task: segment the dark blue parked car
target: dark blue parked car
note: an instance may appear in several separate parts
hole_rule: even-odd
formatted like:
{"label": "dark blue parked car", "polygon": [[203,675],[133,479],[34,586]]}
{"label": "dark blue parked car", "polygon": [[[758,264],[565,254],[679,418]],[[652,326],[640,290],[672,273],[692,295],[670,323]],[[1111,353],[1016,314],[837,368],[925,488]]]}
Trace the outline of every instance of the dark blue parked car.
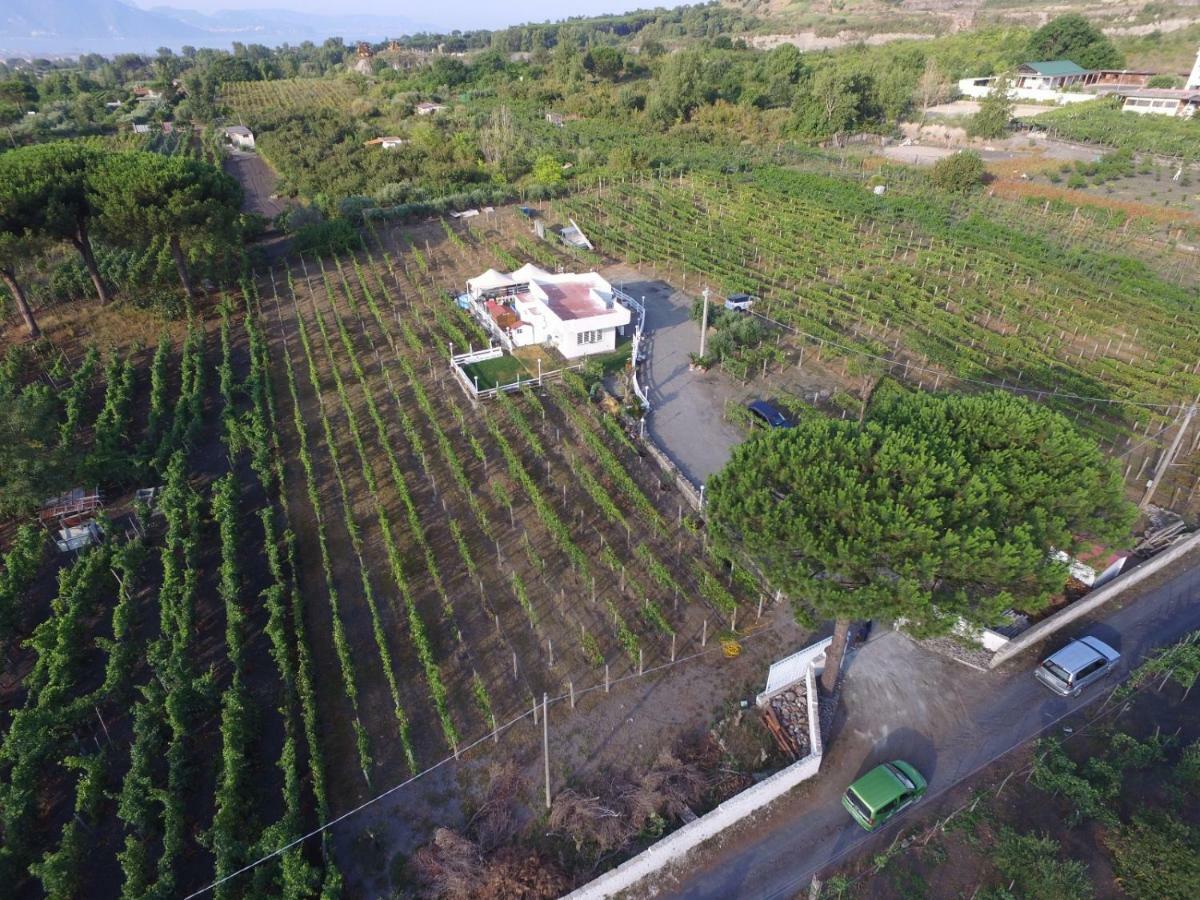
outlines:
{"label": "dark blue parked car", "polygon": [[771,428],[789,428],[794,427],[794,423],[780,409],[770,402],[759,399],[748,404],[747,409],[752,413],[756,420]]}

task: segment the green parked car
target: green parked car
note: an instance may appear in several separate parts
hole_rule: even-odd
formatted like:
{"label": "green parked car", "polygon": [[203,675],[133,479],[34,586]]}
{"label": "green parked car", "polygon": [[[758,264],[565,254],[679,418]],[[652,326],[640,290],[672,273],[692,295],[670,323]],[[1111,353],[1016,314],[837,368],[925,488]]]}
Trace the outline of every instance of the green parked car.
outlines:
{"label": "green parked car", "polygon": [[918,800],[926,791],[927,783],[921,774],[906,761],[896,760],[877,767],[861,777],[850,786],[842,798],[843,805],[852,816],[864,829],[871,831],[885,823],[892,817]]}

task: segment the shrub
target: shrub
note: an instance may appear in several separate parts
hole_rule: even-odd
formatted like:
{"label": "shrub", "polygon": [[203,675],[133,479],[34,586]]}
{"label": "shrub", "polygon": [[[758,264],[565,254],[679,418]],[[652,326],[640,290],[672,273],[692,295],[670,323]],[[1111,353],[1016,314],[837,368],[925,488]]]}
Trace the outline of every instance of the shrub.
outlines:
{"label": "shrub", "polygon": [[1131,822],[1105,834],[1104,841],[1112,855],[1115,872],[1123,892],[1135,900],[1158,900],[1162,898],[1200,897],[1200,832],[1172,815],[1160,812],[1151,812],[1144,816],[1135,816]]}
{"label": "shrub", "polygon": [[293,238],[293,249],[299,252],[312,252],[320,255],[337,254],[357,248],[360,242],[358,233],[350,223],[342,218],[305,225],[295,232]]}
{"label": "shrub", "polygon": [[1013,104],[1009,91],[1010,83],[1006,77],[1001,76],[994,82],[990,91],[980,102],[978,112],[972,116],[967,125],[967,132],[969,137],[996,138],[1001,137],[1007,129],[1012,118]]}
{"label": "shrub", "polygon": [[1175,777],[1184,787],[1200,793],[1200,740],[1185,748],[1175,768]]}
{"label": "shrub", "polygon": [[967,193],[981,184],[985,172],[983,162],[979,154],[972,151],[961,151],[937,161],[930,173],[930,180],[934,187],[945,193]]}
{"label": "shrub", "polygon": [[1179,80],[1176,76],[1168,74],[1159,74],[1151,77],[1148,81],[1146,87],[1156,89],[1172,89],[1179,87]]}
{"label": "shrub", "polygon": [[1092,760],[1087,772],[1081,773],[1056,739],[1050,739],[1039,742],[1031,781],[1037,788],[1053,795],[1063,795],[1073,806],[1065,821],[1072,827],[1085,820],[1092,819],[1107,823],[1113,822],[1115,817],[1106,804],[1119,789],[1119,775],[1114,780],[1111,770],[1103,771],[1096,767],[1100,760]]}
{"label": "shrub", "polygon": [[1008,828],[1002,828],[996,850],[995,864],[1005,879],[1014,883],[1016,896],[1036,900],[1089,900],[1094,894],[1085,865],[1077,860],[1060,858],[1058,843],[1050,837],[1019,833]]}

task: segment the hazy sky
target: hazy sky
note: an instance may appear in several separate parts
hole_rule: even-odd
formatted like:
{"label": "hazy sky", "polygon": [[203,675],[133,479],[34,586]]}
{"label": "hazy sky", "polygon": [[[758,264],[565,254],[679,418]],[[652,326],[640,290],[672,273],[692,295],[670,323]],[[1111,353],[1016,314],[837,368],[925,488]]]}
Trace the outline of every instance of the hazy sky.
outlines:
{"label": "hazy sky", "polygon": [[361,13],[400,16],[419,22],[425,22],[441,28],[498,27],[520,23],[562,19],[570,16],[614,13],[660,5],[675,5],[667,0],[542,0],[444,0],[440,2],[414,2],[410,0],[132,0],[133,4],[146,8],[165,6],[209,12],[225,9],[287,9],[332,15]]}

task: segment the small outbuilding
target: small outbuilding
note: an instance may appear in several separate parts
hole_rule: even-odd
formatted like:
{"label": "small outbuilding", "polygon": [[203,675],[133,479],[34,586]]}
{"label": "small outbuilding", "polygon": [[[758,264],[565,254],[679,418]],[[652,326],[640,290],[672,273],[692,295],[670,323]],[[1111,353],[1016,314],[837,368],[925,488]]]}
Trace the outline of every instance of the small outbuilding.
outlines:
{"label": "small outbuilding", "polygon": [[378,146],[384,149],[393,149],[409,143],[408,140],[398,136],[382,136],[371,139],[365,142],[365,146]]}
{"label": "small outbuilding", "polygon": [[1023,63],[1017,68],[1014,86],[1018,88],[1052,90],[1057,90],[1082,81],[1090,72],[1070,60],[1040,61]]}
{"label": "small outbuilding", "polygon": [[251,130],[245,126],[241,125],[235,125],[224,128],[224,137],[233,145],[240,148],[249,150],[255,148],[255,139]]}

